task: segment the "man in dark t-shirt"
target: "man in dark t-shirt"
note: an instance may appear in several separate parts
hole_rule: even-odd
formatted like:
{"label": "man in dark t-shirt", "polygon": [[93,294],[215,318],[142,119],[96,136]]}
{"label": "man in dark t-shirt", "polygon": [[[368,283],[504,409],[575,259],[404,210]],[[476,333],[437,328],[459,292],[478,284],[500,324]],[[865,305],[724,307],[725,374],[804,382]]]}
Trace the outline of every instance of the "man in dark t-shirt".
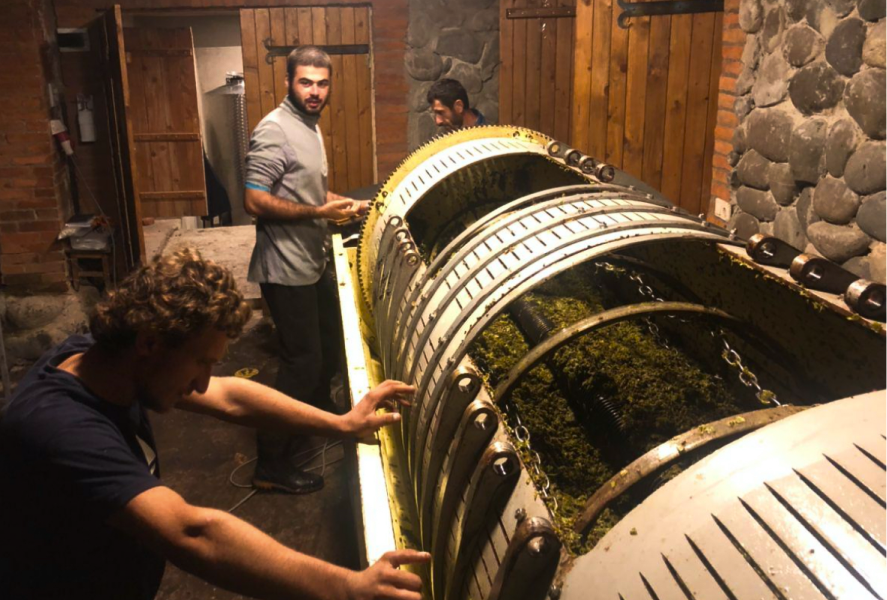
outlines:
{"label": "man in dark t-shirt", "polygon": [[177,407],[246,425],[288,432],[359,438],[399,419],[397,414],[376,415],[376,409],[402,402],[415,388],[390,380],[374,388],[347,415],[337,416],[307,405],[257,383],[242,379],[211,377],[212,367],[224,357],[229,340],[238,337],[250,313],[229,272],[186,248],[138,270],[100,304],[90,322],[91,336],[73,336],[43,357],[26,376],[0,417],[0,599],[143,600],[155,597],[167,559],[218,586],[256,598],[420,598],[421,582],[417,576],[397,570],[401,564],[428,561],[428,554],[407,550],[389,552],[368,569],[356,573],[293,551],[228,513],[191,505],[160,481],[157,451],[145,409],[162,413]]}
{"label": "man in dark t-shirt", "polygon": [[0,556],[0,595],[9,598],[153,598],[164,570],[164,559],[112,528],[99,525],[139,494],[160,485],[151,426],[140,403],[125,407],[102,401],[71,374],[57,367],[69,356],[87,351],[93,344],[91,337],[74,336],[44,356],[23,379],[0,427],[0,497],[4,498],[0,518]]}

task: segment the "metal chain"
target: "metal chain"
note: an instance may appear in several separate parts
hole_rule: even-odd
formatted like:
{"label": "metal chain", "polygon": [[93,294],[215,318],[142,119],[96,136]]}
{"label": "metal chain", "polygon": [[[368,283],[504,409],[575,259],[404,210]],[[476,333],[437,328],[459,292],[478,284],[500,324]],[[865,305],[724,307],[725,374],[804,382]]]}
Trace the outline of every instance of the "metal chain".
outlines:
{"label": "metal chain", "polygon": [[[738,369],[740,382],[747,387],[754,388],[756,398],[763,404],[768,404],[772,403],[781,406],[776,394],[770,390],[761,387],[755,374],[748,367],[744,365],[738,352],[730,346],[722,330],[709,332],[713,338],[719,335],[724,348],[721,356],[730,367]],[[645,283],[640,274],[617,267],[605,261],[595,263],[595,268],[601,267],[608,272],[621,275],[628,275],[629,279],[638,285],[638,291],[641,296],[656,302],[663,302],[664,300],[656,294],[652,287]],[[650,333],[656,342],[667,349],[671,348],[661,334],[658,326],[648,317],[644,319]],[[688,323],[686,319],[680,318],[681,323]],[[668,315],[670,319],[676,315]]]}
{"label": "metal chain", "polygon": [[527,465],[531,470],[538,487],[537,488],[540,495],[549,507],[554,516],[557,512],[559,507],[557,498],[550,493],[551,483],[549,477],[541,468],[541,458],[538,452],[532,449],[530,443],[531,439],[531,435],[528,429],[522,423],[517,409],[513,403],[509,402],[506,405],[506,417],[513,417],[514,421],[513,431],[514,435],[518,442],[524,445],[530,458]]}
{"label": "metal chain", "polygon": [[[724,348],[721,355],[725,362],[732,368],[737,369],[739,373],[738,377],[741,383],[747,387],[754,388],[755,396],[761,403],[766,404],[772,403],[781,406],[776,394],[770,390],[765,389],[760,386],[757,376],[746,366],[743,364],[742,359],[738,352],[729,345],[722,331],[720,331],[720,339]],[[711,334],[714,338],[716,333],[712,330]]]}

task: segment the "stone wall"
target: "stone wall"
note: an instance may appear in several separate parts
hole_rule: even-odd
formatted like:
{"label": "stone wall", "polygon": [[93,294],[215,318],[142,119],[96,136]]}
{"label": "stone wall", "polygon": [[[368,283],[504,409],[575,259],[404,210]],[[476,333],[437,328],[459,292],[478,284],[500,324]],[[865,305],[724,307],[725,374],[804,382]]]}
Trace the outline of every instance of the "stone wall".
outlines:
{"label": "stone wall", "polygon": [[405,63],[409,87],[409,117],[408,140],[411,151],[436,134],[436,127],[428,109],[426,95],[431,84],[441,78],[451,78],[459,80],[467,90],[471,106],[481,111],[490,122],[498,122],[499,24],[499,0],[409,0],[410,19],[407,39],[408,45]]}
{"label": "stone wall", "polygon": [[884,0],[740,0],[739,25],[747,35],[741,58],[742,69],[736,81],[733,109],[737,120],[730,157],[730,198],[737,206],[729,226],[744,238],[758,232],[774,234],[794,246],[836,261],[862,277],[885,282],[885,6]]}

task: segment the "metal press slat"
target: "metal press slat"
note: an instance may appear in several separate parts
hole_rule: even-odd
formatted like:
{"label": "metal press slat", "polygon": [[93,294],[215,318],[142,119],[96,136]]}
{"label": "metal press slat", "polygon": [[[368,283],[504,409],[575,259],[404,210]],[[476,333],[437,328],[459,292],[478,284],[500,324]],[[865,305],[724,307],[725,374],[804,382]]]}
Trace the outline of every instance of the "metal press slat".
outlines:
{"label": "metal press slat", "polygon": [[876,549],[846,521],[803,483],[796,474],[785,478],[776,480],[768,484],[777,500],[799,521],[833,553],[841,557],[839,562],[846,562],[845,569],[856,571],[856,578],[862,578],[868,585],[863,585],[883,598],[887,595],[887,585],[882,576],[887,568],[887,558]]}
{"label": "metal press slat", "polygon": [[855,523],[873,539],[882,548],[887,548],[887,531],[884,512],[880,510],[875,501],[829,462],[823,460],[798,469],[799,476],[811,490],[845,514],[851,522]]}
{"label": "metal press slat", "polygon": [[768,535],[739,503],[735,501],[727,509],[718,513],[717,520],[723,528],[722,532],[752,567],[760,579],[770,583],[778,590],[782,597],[794,600],[820,600],[825,597],[817,588],[797,567],[793,559]]}
{"label": "metal press slat", "polygon": [[685,539],[689,552],[696,556],[710,578],[714,580],[722,594],[729,598],[757,598],[763,600],[776,600],[776,596],[743,557],[740,552],[719,529],[713,520],[707,520],[703,528],[691,535],[685,533]]}
{"label": "metal press slat", "polygon": [[887,497],[887,482],[884,471],[855,448],[835,453],[831,453],[827,456],[857,481],[867,490],[878,498],[884,504]]}
{"label": "metal press slat", "polygon": [[743,498],[746,508],[757,524],[769,534],[786,553],[792,557],[797,567],[811,579],[824,596],[835,598],[851,598],[855,600],[872,599],[877,598],[862,582],[838,560],[831,550],[812,534],[810,530],[779,502],[767,488],[757,488]]}

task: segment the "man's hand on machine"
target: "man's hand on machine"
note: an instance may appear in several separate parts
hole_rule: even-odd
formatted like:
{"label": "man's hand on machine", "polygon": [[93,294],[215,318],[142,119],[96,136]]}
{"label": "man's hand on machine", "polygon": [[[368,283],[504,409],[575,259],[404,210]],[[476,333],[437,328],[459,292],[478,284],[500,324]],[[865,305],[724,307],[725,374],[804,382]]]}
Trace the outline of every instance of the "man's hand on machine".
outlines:
{"label": "man's hand on machine", "polygon": [[359,218],[367,213],[369,206],[369,202],[349,199],[338,197],[340,198],[327,201],[319,210],[322,217],[339,225],[345,224]]}
{"label": "man's hand on machine", "polygon": [[407,564],[418,564],[430,562],[430,553],[413,550],[398,550],[385,553],[375,564],[361,572],[354,573],[349,582],[349,598],[356,600],[421,600],[421,592],[422,582],[419,576],[408,572],[399,570],[399,566]]}
{"label": "man's hand on machine", "polygon": [[401,416],[398,412],[389,412],[382,414],[376,414],[377,409],[387,409],[395,411],[398,406],[410,406],[412,397],[417,388],[397,381],[386,380],[368,392],[360,402],[356,404],[352,410],[342,417],[345,421],[345,430],[352,435],[359,438],[368,436],[384,426],[399,422]]}

